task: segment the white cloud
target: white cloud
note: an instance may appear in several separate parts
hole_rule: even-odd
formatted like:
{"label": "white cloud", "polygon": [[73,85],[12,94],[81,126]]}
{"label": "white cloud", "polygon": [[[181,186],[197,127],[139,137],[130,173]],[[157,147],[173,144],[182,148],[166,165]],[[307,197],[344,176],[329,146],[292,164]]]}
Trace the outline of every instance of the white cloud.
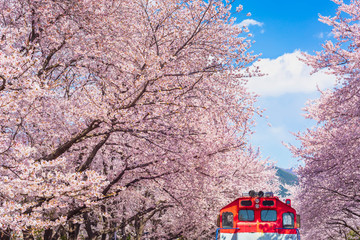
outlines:
{"label": "white cloud", "polygon": [[325,89],[334,86],[336,80],[335,76],[327,74],[323,71],[318,72],[311,75],[312,68],[299,60],[302,56],[300,51],[298,50],[292,53],[287,53],[275,59],[261,59],[253,65],[260,67],[261,72],[267,75],[259,77],[250,78],[248,84],[249,90],[263,96],[280,96],[289,93],[309,93],[317,91],[318,88]]}
{"label": "white cloud", "polygon": [[327,35],[327,38],[333,38],[334,36],[333,32],[329,32]]}
{"label": "white cloud", "polygon": [[283,141],[289,134],[289,132],[286,128],[285,126],[271,126],[269,129],[270,132],[272,136],[278,136],[276,137]]}
{"label": "white cloud", "polygon": [[238,24],[242,27],[248,27],[252,25],[257,26],[258,26],[262,27],[263,25],[263,23],[255,20],[253,19],[246,19],[244,20]]}
{"label": "white cloud", "polygon": [[320,39],[324,38],[324,33],[322,32],[319,33],[315,36]]}
{"label": "white cloud", "polygon": [[332,38],[334,36],[332,32],[321,32],[319,33],[315,34],[317,35],[313,35],[317,38],[321,39],[328,38]]}

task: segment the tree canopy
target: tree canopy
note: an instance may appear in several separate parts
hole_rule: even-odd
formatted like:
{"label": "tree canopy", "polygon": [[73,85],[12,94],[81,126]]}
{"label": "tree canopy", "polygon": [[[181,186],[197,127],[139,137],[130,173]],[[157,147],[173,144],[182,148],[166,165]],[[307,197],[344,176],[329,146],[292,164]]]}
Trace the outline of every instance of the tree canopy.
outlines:
{"label": "tree canopy", "polygon": [[323,46],[323,51],[317,52],[315,56],[307,55],[305,62],[314,67],[315,71],[322,69],[327,69],[329,73],[337,76],[338,82],[334,89],[322,92],[320,98],[309,103],[306,109],[308,118],[316,120],[317,126],[297,135],[301,143],[301,148],[293,148],[294,153],[302,159],[305,163],[304,167],[300,168],[300,180],[302,188],[299,197],[301,201],[304,227],[307,239],[348,239],[349,235],[360,237],[360,194],[358,190],[360,186],[360,163],[359,140],[360,133],[359,122],[360,96],[359,92],[360,88],[359,74],[360,68],[359,56],[360,36],[360,1],[352,0],[349,4],[342,1],[334,1],[339,5],[335,17],[321,17],[319,20],[332,27],[333,40],[327,41]]}
{"label": "tree canopy", "polygon": [[217,210],[242,191],[261,186],[266,188],[275,171],[246,143],[253,124],[252,117],[258,111],[254,107],[255,96],[247,92],[246,79],[258,73],[247,68],[256,57],[248,51],[251,43],[247,38],[247,29],[235,24],[230,15],[231,4],[218,0],[169,0],[163,1],[141,0],[1,0],[0,37],[0,175],[0,225],[2,237],[21,236],[25,238],[40,237],[46,239],[111,238],[116,230],[122,238],[140,239],[147,232],[152,239],[174,239],[180,236],[194,239],[211,234]]}

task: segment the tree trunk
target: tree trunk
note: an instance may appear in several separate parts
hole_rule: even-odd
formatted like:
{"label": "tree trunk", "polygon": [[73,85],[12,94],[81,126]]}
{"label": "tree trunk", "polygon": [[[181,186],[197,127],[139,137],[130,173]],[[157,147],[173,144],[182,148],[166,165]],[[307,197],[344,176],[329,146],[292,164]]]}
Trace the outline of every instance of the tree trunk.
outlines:
{"label": "tree trunk", "polygon": [[53,230],[51,229],[46,229],[44,233],[44,240],[52,240],[52,238]]}
{"label": "tree trunk", "polygon": [[135,227],[134,225],[135,229],[135,231],[136,237],[135,235],[135,240],[141,240],[144,232],[145,224],[143,217],[137,217],[135,220],[135,225],[134,223]]}
{"label": "tree trunk", "polygon": [[28,230],[24,230],[23,232],[23,236],[24,240],[34,240],[34,238],[30,231]]}
{"label": "tree trunk", "polygon": [[86,240],[91,240],[95,238],[97,236],[94,233],[93,229],[92,231],[92,224],[89,216],[88,213],[84,213],[83,215],[84,219],[85,229],[87,233],[88,237],[87,236]]}
{"label": "tree trunk", "polygon": [[77,224],[69,223],[69,240],[77,240],[77,239],[79,232],[80,228],[80,224]]}
{"label": "tree trunk", "polygon": [[9,229],[4,231],[0,230],[0,240],[10,240],[11,238],[10,239],[11,235],[11,231]]}

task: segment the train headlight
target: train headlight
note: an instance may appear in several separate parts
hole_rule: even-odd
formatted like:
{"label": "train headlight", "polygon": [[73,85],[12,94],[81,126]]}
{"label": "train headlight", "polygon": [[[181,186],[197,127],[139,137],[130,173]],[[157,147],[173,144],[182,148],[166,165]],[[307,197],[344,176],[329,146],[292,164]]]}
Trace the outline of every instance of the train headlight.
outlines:
{"label": "train headlight", "polygon": [[255,208],[258,209],[259,208],[259,204],[255,204]]}
{"label": "train headlight", "polygon": [[259,197],[263,197],[264,196],[264,192],[263,191],[259,191],[258,195]]}
{"label": "train headlight", "polygon": [[261,201],[258,199],[259,198],[255,199],[255,203],[259,203]]}
{"label": "train headlight", "polygon": [[256,192],[253,190],[249,191],[250,198],[251,197],[255,197],[256,196]]}

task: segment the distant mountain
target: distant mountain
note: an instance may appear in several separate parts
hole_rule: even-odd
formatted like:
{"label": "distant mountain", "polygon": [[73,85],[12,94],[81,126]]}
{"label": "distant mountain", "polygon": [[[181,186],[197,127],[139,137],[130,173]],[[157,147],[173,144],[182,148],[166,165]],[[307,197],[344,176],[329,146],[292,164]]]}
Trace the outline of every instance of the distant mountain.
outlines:
{"label": "distant mountain", "polygon": [[[276,174],[279,178],[280,182],[283,184],[293,185],[297,185],[299,183],[299,179],[297,175],[293,172],[293,169],[285,169],[277,167],[274,168],[277,170]],[[280,191],[279,195],[284,198],[288,196],[288,190],[282,185],[280,185]]]}
{"label": "distant mountain", "polygon": [[282,169],[285,171],[294,175],[296,175],[295,170],[295,168],[291,168],[289,169]]}
{"label": "distant mountain", "polygon": [[285,169],[277,167],[274,168],[277,170],[276,174],[279,178],[281,183],[285,184],[294,185],[299,183],[299,181],[298,177],[293,171],[293,169]]}

